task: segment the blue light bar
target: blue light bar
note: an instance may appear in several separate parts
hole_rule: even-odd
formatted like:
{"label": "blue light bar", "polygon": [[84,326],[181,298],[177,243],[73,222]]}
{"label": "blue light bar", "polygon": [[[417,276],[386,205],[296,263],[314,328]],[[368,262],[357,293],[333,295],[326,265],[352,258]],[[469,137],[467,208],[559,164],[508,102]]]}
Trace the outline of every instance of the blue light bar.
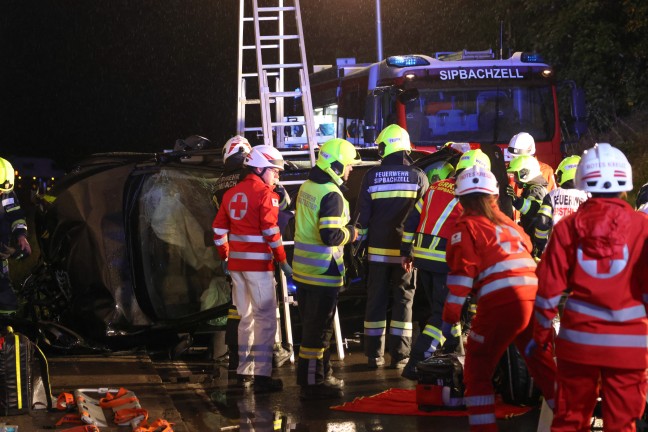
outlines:
{"label": "blue light bar", "polygon": [[532,63],[544,63],[544,60],[540,54],[534,53],[522,53],[521,57],[521,61],[523,62]]}
{"label": "blue light bar", "polygon": [[393,67],[401,67],[422,66],[426,66],[430,64],[425,58],[418,56],[408,55],[403,56],[389,56],[386,60],[387,65]]}

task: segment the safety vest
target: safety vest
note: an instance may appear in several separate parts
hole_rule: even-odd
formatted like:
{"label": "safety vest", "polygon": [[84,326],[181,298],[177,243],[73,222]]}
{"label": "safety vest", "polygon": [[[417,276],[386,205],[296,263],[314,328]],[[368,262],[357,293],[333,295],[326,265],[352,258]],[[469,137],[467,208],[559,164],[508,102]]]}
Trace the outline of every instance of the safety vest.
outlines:
{"label": "safety vest", "polygon": [[[447,240],[453,232],[455,224],[461,213],[462,208],[454,194],[455,184],[455,179],[447,179],[432,184],[422,199],[418,201],[414,210],[420,214],[419,223],[416,229],[417,234],[413,246],[413,257],[417,259],[446,262],[446,248]],[[404,233],[402,241],[407,241],[409,233]]]}
{"label": "safety vest", "polygon": [[[297,199],[295,219],[296,223],[293,262],[293,277],[295,281],[313,285],[338,287],[343,285],[343,279],[345,270],[343,258],[343,245],[331,246],[324,244],[321,238],[320,229],[327,228],[344,228],[350,220],[348,202],[335,184],[329,182],[321,184],[308,180],[300,188]],[[340,216],[319,218],[319,212],[322,199],[329,193],[339,194],[343,201],[344,205]],[[324,275],[331,263],[333,259],[339,271],[339,275]]]}

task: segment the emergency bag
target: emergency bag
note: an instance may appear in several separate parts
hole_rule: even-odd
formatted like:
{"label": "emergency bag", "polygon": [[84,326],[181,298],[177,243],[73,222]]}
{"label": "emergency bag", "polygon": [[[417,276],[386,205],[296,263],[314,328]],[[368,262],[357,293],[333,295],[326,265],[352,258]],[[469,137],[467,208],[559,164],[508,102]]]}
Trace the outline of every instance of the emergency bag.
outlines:
{"label": "emergency bag", "polygon": [[5,416],[25,414],[38,407],[52,409],[52,400],[47,361],[42,351],[24,335],[14,332],[11,327],[7,327],[7,331],[0,335],[0,416]]}
{"label": "emergency bag", "polygon": [[534,406],[539,404],[541,400],[541,394],[529,372],[524,359],[515,345],[511,344],[507,349],[499,362],[493,379],[495,390],[501,395],[504,402],[509,404],[523,406]]}
{"label": "emergency bag", "polygon": [[456,353],[435,353],[433,356],[417,364],[416,367],[418,378],[418,382],[416,388],[416,399],[419,410],[424,411],[444,410],[453,409],[465,409],[464,401],[463,364],[464,356]]}

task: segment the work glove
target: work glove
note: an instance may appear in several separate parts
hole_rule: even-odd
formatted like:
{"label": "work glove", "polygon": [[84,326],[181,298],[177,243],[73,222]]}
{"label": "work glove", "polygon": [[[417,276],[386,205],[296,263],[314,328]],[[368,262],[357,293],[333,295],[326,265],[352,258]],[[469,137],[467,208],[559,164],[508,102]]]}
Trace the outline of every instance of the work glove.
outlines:
{"label": "work glove", "polygon": [[286,277],[292,277],[293,273],[293,271],[291,267],[288,263],[287,261],[282,261],[280,264],[279,262],[280,266],[281,270],[282,270]]}
{"label": "work glove", "polygon": [[511,197],[513,206],[514,207],[518,210],[521,208],[524,202],[524,198],[518,197],[515,192],[513,186],[509,185],[507,187],[507,195]]}
{"label": "work glove", "polygon": [[506,191],[507,195],[514,199],[515,198],[517,197],[514,187],[511,185],[507,185]]}
{"label": "work glove", "polygon": [[223,260],[222,262],[221,260],[221,267],[223,272],[225,276],[230,276],[230,274],[228,268],[228,262],[227,260]]}

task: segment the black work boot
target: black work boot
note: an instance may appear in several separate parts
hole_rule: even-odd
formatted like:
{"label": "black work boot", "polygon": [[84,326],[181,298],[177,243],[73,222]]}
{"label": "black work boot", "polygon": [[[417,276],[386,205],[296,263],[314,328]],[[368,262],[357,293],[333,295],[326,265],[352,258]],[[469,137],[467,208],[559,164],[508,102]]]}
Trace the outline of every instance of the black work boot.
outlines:
{"label": "black work boot", "polygon": [[274,392],[282,390],[283,384],[281,379],[274,379],[270,377],[266,376],[255,376],[254,379],[253,389],[255,394],[258,394]]}
{"label": "black work boot", "polygon": [[312,400],[331,399],[335,399],[343,397],[343,392],[341,387],[336,386],[332,385],[326,381],[322,383],[315,385],[306,385],[301,387],[300,396],[300,400]]}
{"label": "black work boot", "polygon": [[228,363],[228,370],[231,371],[236,371],[239,363],[238,346],[229,345],[228,348],[228,356],[229,354]]}

